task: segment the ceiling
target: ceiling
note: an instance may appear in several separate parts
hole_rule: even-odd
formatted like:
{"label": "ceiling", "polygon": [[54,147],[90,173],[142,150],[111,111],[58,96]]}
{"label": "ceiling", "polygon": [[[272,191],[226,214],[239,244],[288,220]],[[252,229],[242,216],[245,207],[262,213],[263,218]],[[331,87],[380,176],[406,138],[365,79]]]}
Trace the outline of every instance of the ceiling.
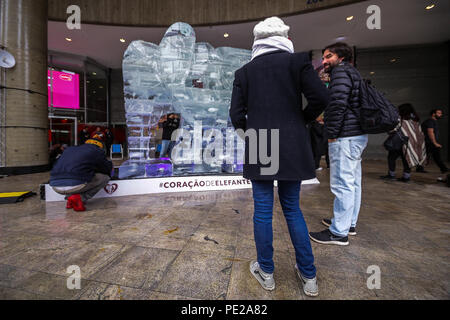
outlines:
{"label": "ceiling", "polygon": [[[345,41],[360,48],[380,47],[419,44],[442,42],[450,40],[450,0],[371,0],[345,6],[305,14],[283,17],[284,22],[291,27],[289,35],[294,44],[295,51],[305,51],[322,48],[340,37],[345,37]],[[81,30],[69,30],[63,22],[49,21],[48,28],[48,46],[49,50],[65,52],[89,57],[110,68],[121,68],[123,54],[130,42],[134,40],[143,40],[159,44],[167,28],[151,28],[112,26],[83,24]],[[197,42],[208,42],[215,47],[225,46],[238,48],[251,49],[253,41],[253,29],[257,22],[213,26],[204,26],[195,28]],[[365,12],[369,5],[378,5],[381,9],[381,30],[368,30],[366,22],[370,15]],[[435,6],[432,10],[425,10],[426,6],[434,2]],[[355,17],[350,21],[345,20],[349,15]],[[119,42],[119,38],[124,38],[126,43]],[[68,42],[64,38],[71,38],[73,42]],[[228,33],[230,37],[224,38],[224,33]]]}

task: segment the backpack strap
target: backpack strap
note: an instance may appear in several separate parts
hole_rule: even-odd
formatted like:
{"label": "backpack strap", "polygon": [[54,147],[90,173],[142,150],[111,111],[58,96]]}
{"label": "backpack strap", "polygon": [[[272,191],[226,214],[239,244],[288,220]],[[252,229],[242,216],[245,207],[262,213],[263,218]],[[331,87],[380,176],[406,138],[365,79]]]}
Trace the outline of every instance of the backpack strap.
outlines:
{"label": "backpack strap", "polygon": [[[354,95],[353,92],[354,87],[355,89],[355,83],[350,73],[349,73],[346,68],[345,71],[349,77],[351,81],[352,85],[352,88],[349,97],[348,105],[347,107],[359,118],[360,115],[351,107],[351,101]],[[360,77],[361,81],[364,81],[358,71],[356,70],[358,74]],[[361,83],[360,86],[359,90],[361,90]]]}

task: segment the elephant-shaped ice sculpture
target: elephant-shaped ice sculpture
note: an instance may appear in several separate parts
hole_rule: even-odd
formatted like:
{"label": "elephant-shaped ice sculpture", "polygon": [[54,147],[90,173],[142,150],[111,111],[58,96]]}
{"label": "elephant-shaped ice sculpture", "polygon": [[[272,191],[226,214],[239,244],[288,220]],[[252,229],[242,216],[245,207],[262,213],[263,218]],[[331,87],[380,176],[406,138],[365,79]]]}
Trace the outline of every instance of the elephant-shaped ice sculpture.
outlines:
{"label": "elephant-shaped ice sculpture", "polygon": [[[251,60],[251,51],[226,47],[214,48],[208,43],[196,43],[195,31],[189,24],[178,22],[168,28],[159,46],[152,43],[141,41],[133,41],[124,53],[123,70],[125,106],[127,123],[129,159],[119,169],[119,178],[136,178],[158,176],[184,175],[204,173],[242,172],[244,143],[234,131],[228,117],[235,71]],[[172,137],[173,148],[170,158],[156,158],[158,140],[156,134],[163,118],[168,114],[177,114],[181,120],[179,128]]]}

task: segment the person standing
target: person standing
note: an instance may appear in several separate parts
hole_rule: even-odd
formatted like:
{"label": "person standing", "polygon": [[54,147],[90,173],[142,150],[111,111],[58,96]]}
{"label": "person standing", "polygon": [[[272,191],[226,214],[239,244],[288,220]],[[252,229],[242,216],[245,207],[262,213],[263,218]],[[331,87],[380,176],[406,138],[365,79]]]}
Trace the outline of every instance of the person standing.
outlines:
{"label": "person standing", "polygon": [[105,131],[105,143],[107,156],[110,155],[111,149],[111,147],[114,141],[114,136],[110,129],[108,128],[106,128]]}
{"label": "person standing", "polygon": [[84,127],[80,133],[79,140],[79,144],[81,145],[85,143],[90,137],[90,135],[87,127]]}
{"label": "person standing", "polygon": [[328,144],[328,141],[325,135],[323,115],[320,115],[310,126],[310,131],[312,148],[315,162],[315,168],[319,171],[323,169],[320,166],[320,161],[323,155],[325,155],[326,159],[327,168],[329,168]]}
{"label": "person standing", "polygon": [[[329,93],[313,68],[308,53],[294,53],[293,45],[288,36],[289,27],[280,18],[272,17],[257,24],[254,29],[254,38],[252,60],[235,72],[230,112],[230,117],[234,128],[250,133],[259,133],[260,138],[255,134],[256,141],[246,140],[244,170],[244,177],[252,181],[254,205],[254,235],[257,254],[257,260],[250,263],[250,272],[265,290],[275,290],[273,252],[273,232],[272,228],[274,179],[278,181],[278,193],[295,251],[296,262],[295,270],[302,282],[304,294],[311,296],[318,296],[318,289],[313,254],[306,224],[299,203],[301,181],[311,179],[316,176],[311,146],[306,124],[317,118],[323,111],[329,100]],[[272,142],[272,130],[278,130],[279,140],[269,143],[279,150],[278,168],[266,173],[265,169],[272,169],[264,159],[249,161],[256,149],[272,150],[263,140]],[[308,101],[308,105],[303,111],[302,104],[302,92]],[[266,132],[266,140],[260,137]]]}
{"label": "person standing", "polygon": [[441,153],[442,145],[438,142],[440,138],[439,133],[438,121],[443,117],[443,113],[442,109],[434,109],[430,112],[431,118],[422,123],[422,129],[425,135],[425,138],[427,153],[430,158],[432,157],[436,164],[440,169],[441,173],[445,173],[448,172],[448,169],[444,162],[442,161],[440,151]]}
{"label": "person standing", "polygon": [[359,73],[351,63],[353,56],[352,48],[343,42],[330,45],[323,50],[323,64],[326,72],[330,73],[331,82],[329,88],[331,92],[331,100],[325,111],[324,117],[325,121],[325,130],[329,144],[330,170],[330,183],[331,191],[335,195],[333,211],[335,216],[331,219],[323,219],[322,223],[329,228],[319,232],[310,232],[310,238],[314,241],[321,244],[332,244],[344,246],[349,244],[348,235],[355,235],[357,222],[361,204],[361,195],[362,191],[361,182],[362,171],[361,166],[362,154],[368,143],[368,135],[363,133],[359,120],[358,111],[360,107],[359,92],[362,79]]}
{"label": "person standing", "polygon": [[92,139],[95,136],[99,136],[103,141],[105,137],[105,135],[103,131],[102,131],[101,127],[97,127],[95,131],[92,134]]}
{"label": "person standing", "polygon": [[162,144],[159,158],[163,158],[167,153],[170,158],[171,154],[171,150],[175,142],[172,142],[172,136],[173,132],[179,128],[180,124],[180,117],[173,113],[171,113],[166,117],[168,118],[163,118],[161,122],[161,126],[163,129],[162,140]]}

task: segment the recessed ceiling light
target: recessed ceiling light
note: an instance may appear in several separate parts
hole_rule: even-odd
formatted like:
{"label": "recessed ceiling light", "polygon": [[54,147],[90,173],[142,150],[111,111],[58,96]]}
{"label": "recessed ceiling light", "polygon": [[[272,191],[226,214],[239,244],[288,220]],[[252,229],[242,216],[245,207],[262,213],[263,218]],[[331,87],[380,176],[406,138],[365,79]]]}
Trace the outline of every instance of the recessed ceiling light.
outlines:
{"label": "recessed ceiling light", "polygon": [[432,5],[428,5],[426,8],[426,10],[430,10],[434,8],[435,6],[435,4],[430,4]]}
{"label": "recessed ceiling light", "polygon": [[99,86],[100,89],[103,89],[103,86]]}
{"label": "recessed ceiling light", "polygon": [[92,75],[96,76],[98,74],[95,72],[93,72]]}
{"label": "recessed ceiling light", "polygon": [[71,38],[67,38],[66,36],[65,40],[69,42],[72,42],[72,39]]}
{"label": "recessed ceiling light", "polygon": [[347,21],[351,21],[354,17],[355,16],[350,16],[346,18]]}
{"label": "recessed ceiling light", "polygon": [[228,38],[229,36],[228,32],[227,34],[226,32],[224,35],[225,38]]}
{"label": "recessed ceiling light", "polygon": [[393,63],[397,61],[398,60],[394,58],[389,61],[392,63]]}
{"label": "recessed ceiling light", "polygon": [[122,39],[121,37],[120,42],[125,43],[126,41],[123,37]]}
{"label": "recessed ceiling light", "polygon": [[370,75],[374,75],[376,73],[374,72],[370,72]]}

